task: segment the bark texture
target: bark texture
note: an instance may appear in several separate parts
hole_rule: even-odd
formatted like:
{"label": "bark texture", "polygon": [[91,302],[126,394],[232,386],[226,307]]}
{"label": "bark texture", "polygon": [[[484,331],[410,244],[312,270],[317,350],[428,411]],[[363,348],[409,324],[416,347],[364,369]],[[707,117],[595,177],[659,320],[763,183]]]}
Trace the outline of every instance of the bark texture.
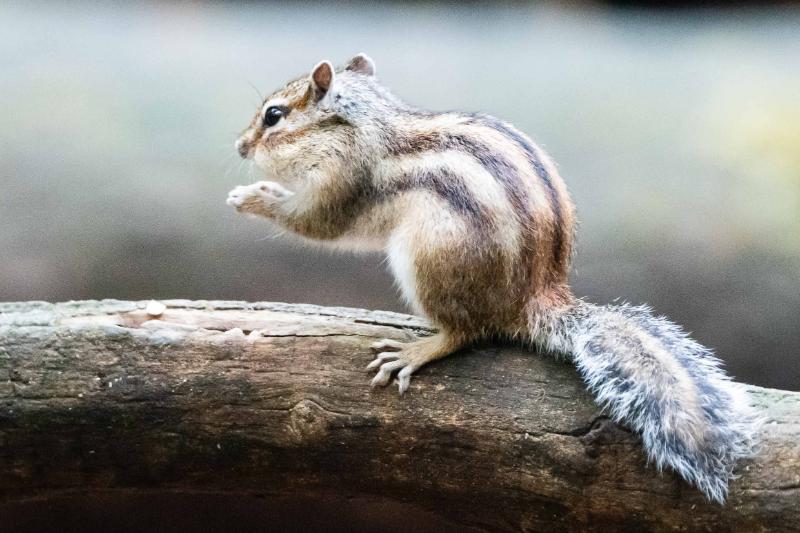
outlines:
{"label": "bark texture", "polygon": [[0,304],[0,510],[32,498],[49,499],[67,494],[158,491],[306,499],[336,497],[396,502],[402,513],[437,516],[455,529],[552,531],[571,530],[631,531],[636,530],[790,531],[800,529],[800,394],[747,386],[766,419],[760,455],[740,465],[726,506],[713,505],[675,476],[647,465],[636,436],[612,423],[597,409],[572,365],[516,347],[478,346],[420,370],[404,398],[393,388],[370,390],[364,367],[372,358],[368,344],[383,337],[405,340],[430,333],[424,320],[394,313],[273,303],[171,301],[159,317],[148,315],[144,302],[92,301],[57,304],[34,302]]}

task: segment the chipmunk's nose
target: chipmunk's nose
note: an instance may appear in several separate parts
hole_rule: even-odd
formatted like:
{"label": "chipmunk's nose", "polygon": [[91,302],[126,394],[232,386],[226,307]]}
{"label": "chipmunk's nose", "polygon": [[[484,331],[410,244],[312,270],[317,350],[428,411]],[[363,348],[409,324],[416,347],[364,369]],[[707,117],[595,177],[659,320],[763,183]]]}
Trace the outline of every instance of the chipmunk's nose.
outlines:
{"label": "chipmunk's nose", "polygon": [[249,151],[249,147],[246,142],[243,138],[239,138],[235,143],[235,147],[238,152],[242,158],[247,159]]}

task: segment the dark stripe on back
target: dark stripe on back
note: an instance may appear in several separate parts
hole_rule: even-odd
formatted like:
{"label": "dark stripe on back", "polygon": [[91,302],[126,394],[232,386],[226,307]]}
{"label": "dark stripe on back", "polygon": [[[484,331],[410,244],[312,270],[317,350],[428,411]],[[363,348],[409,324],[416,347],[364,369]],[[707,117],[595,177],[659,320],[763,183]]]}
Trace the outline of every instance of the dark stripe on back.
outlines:
{"label": "dark stripe on back", "polygon": [[377,188],[370,171],[365,168],[358,172],[350,186],[340,191],[339,195],[332,198],[330,203],[319,207],[328,213],[319,217],[323,225],[338,226],[336,220],[345,218],[349,225],[355,223],[358,218],[376,204],[389,201],[406,192],[417,190],[427,190],[444,200],[456,214],[463,216],[478,228],[484,228],[490,221],[483,208],[471,193],[461,178],[448,169],[418,170],[396,177],[387,188]]}
{"label": "dark stripe on back", "polygon": [[479,114],[469,115],[473,122],[493,129],[514,141],[525,154],[529,163],[541,180],[547,190],[555,221],[556,229],[554,237],[553,252],[555,260],[559,266],[563,261],[565,234],[566,230],[563,226],[563,215],[559,198],[551,177],[541,161],[536,149],[526,138],[503,122],[490,116]]}
{"label": "dark stripe on back", "polygon": [[[489,216],[467,187],[462,178],[446,168],[426,170],[419,169],[396,177],[385,187],[377,187],[370,167],[365,164],[354,170],[350,179],[342,183],[333,184],[324,195],[328,200],[313,207],[316,213],[312,218],[317,222],[313,227],[302,227],[301,233],[314,235],[318,238],[332,238],[347,230],[365,213],[378,203],[389,201],[403,193],[415,190],[427,190],[444,200],[455,213],[465,217],[478,229],[485,228],[490,223]],[[322,130],[350,124],[346,120],[338,116],[332,116],[314,125],[314,129]],[[281,137],[281,141],[292,135],[305,131],[299,130]]]}
{"label": "dark stripe on back", "polygon": [[387,141],[390,154],[394,156],[453,150],[465,153],[475,158],[504,188],[506,194],[516,211],[521,214],[521,223],[530,224],[533,219],[527,195],[527,190],[521,182],[516,167],[501,155],[494,152],[484,144],[477,140],[464,134],[445,132],[427,132],[404,136],[396,135]]}
{"label": "dark stripe on back", "polygon": [[440,169],[436,170],[419,170],[400,176],[392,189],[381,194],[385,197],[389,197],[399,193],[416,189],[426,189],[433,192],[447,202],[455,212],[464,216],[480,227],[484,225],[488,218],[481,205],[470,192],[461,178],[448,169]]}

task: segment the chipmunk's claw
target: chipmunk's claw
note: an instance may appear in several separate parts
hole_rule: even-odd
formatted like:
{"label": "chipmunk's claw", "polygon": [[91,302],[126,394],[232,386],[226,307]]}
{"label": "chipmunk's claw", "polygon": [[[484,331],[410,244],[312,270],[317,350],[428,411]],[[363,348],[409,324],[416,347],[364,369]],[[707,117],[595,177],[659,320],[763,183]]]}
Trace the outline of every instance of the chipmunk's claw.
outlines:
{"label": "chipmunk's claw", "polygon": [[375,359],[367,365],[367,370],[378,368],[377,373],[371,382],[371,387],[382,386],[386,386],[389,382],[393,374],[397,371],[397,379],[399,394],[403,394],[409,389],[411,376],[421,365],[417,364],[403,353],[399,352],[384,352],[377,355]]}
{"label": "chipmunk's claw", "polygon": [[367,365],[366,370],[371,370],[376,368],[386,362],[396,360],[400,357],[398,353],[394,352],[385,352],[377,355],[376,358]]}
{"label": "chipmunk's claw", "polygon": [[[399,369],[407,369],[409,363],[403,360],[401,352],[406,344],[402,342],[392,339],[383,339],[373,343],[369,346],[373,352],[379,352],[374,360],[367,365],[366,370],[371,370],[379,368],[377,373],[371,382],[371,387],[382,386],[386,386],[391,379],[393,373]],[[407,377],[402,380],[398,379],[398,384],[401,394],[407,390],[409,385],[410,377]]]}
{"label": "chipmunk's claw", "polygon": [[408,363],[401,359],[397,359],[397,360],[382,362],[377,373],[371,382],[371,387],[380,386],[386,386],[389,382],[394,372],[399,369],[406,367]]}
{"label": "chipmunk's claw", "polygon": [[406,343],[392,339],[385,338],[379,341],[375,342],[370,345],[371,350],[376,353],[383,352],[394,352],[402,350]]}
{"label": "chipmunk's claw", "polygon": [[416,370],[412,365],[408,365],[399,371],[397,378],[399,393],[401,396],[407,391],[410,385],[410,381],[412,373]]}
{"label": "chipmunk's claw", "polygon": [[437,334],[432,336],[405,343],[391,339],[384,339],[371,345],[372,349],[379,352],[373,361],[368,364],[367,370],[379,369],[371,382],[372,387],[387,385],[396,372],[398,388],[401,395],[409,389],[412,374],[428,363],[452,353],[459,345],[448,337],[441,334]]}

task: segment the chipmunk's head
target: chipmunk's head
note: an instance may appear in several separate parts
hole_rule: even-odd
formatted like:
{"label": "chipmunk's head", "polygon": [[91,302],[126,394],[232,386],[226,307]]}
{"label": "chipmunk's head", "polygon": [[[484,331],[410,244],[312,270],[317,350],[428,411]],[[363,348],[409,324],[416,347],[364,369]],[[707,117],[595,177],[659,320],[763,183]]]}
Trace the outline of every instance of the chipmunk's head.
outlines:
{"label": "chipmunk's head", "polygon": [[[326,121],[334,125],[337,119],[342,123],[346,123],[346,115],[353,110],[352,98],[342,98],[343,94],[350,92],[361,93],[360,87],[368,86],[367,79],[373,77],[375,72],[374,62],[364,54],[358,54],[348,62],[346,66],[337,73],[330,61],[322,61],[311,70],[310,75],[293,80],[284,87],[266,98],[261,108],[249,125],[236,142],[236,149],[243,158],[250,158],[259,151],[268,152],[275,147],[289,143],[299,138],[311,128],[318,128],[326,125]],[[347,90],[356,87],[355,91]]]}

